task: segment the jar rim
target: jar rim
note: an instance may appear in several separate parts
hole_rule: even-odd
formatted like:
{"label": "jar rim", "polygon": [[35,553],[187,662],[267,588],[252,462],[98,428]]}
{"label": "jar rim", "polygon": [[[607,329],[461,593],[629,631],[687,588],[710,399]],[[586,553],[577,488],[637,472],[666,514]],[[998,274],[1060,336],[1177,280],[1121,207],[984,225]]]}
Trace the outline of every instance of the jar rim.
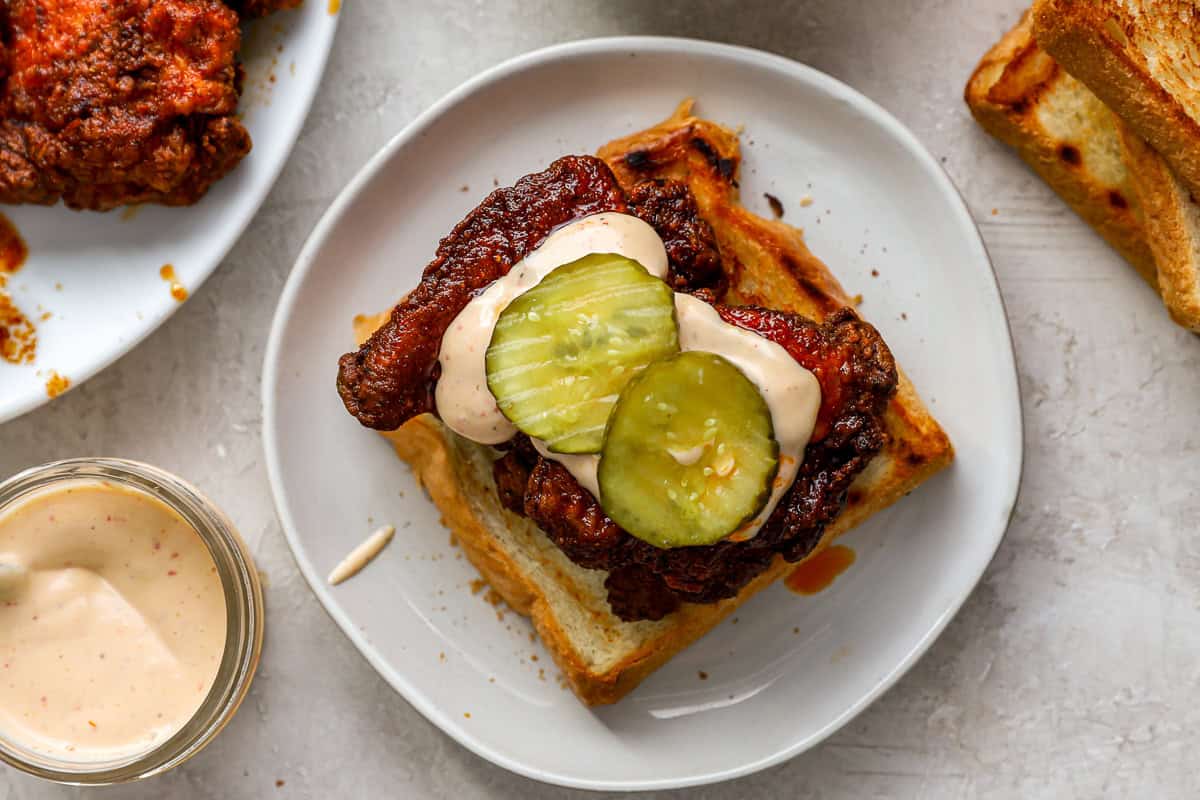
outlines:
{"label": "jar rim", "polygon": [[211,689],[187,722],[168,738],[145,751],[105,762],[72,762],[35,754],[0,735],[0,761],[40,778],[69,785],[101,785],[132,782],[163,773],[190,759],[210,742],[232,718],[249,690],[261,655],[265,617],[260,577],[248,547],[224,513],[194,486],[175,475],[147,463],[118,458],[73,458],[31,467],[0,483],[0,512],[36,491],[73,482],[100,480],[136,490],[163,502],[181,516],[196,532],[206,546],[219,574],[226,610],[226,634],[224,651]]}

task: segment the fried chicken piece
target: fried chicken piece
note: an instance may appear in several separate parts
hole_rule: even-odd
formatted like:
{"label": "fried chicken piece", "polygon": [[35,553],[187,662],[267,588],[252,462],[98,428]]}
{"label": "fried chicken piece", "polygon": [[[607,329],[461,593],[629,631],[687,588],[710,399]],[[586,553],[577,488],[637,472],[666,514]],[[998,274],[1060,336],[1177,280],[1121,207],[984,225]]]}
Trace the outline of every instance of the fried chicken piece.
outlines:
{"label": "fried chicken piece", "polygon": [[657,179],[642,182],[633,187],[628,198],[630,212],[649,224],[657,231],[662,239],[671,267],[668,281],[676,291],[694,292],[702,289],[711,291],[715,297],[724,293],[726,280],[712,227],[699,215],[695,200],[686,185],[675,181]]}
{"label": "fried chicken piece", "polygon": [[393,309],[390,319],[355,352],[344,354],[339,361],[338,390],[348,411],[367,427],[392,431],[417,414],[434,411],[434,390],[438,376],[437,357],[445,330],[475,293],[503,275],[559,225],[596,213],[611,211],[634,213],[656,229],[667,245],[671,268],[669,283],[685,290],[696,290],[720,283],[719,257],[711,229],[699,218],[685,186],[668,181],[652,181],[634,191],[629,204],[607,165],[592,156],[566,156],[552,163],[546,170],[524,177],[511,188],[496,189],[440,243],[434,260],[425,270],[418,286]]}
{"label": "fried chicken piece", "polygon": [[[661,549],[629,535],[606,516],[595,498],[561,465],[544,459],[530,471],[523,510],[575,563],[588,568],[609,570],[615,577],[606,582],[612,611],[623,619],[653,619],[680,601],[708,603],[732,596],[769,566],[777,553],[793,563],[808,555],[819,541],[825,526],[840,513],[850,484],[885,443],[882,415],[899,379],[893,358],[877,331],[848,308],[838,311],[819,324],[794,314],[758,308],[715,306],[726,322],[757,332],[784,347],[799,363],[814,372],[823,390],[817,424],[794,483],[754,538],[738,542],[726,540],[712,545]],[[631,564],[642,568],[630,573]]]}
{"label": "fried chicken piece", "polygon": [[227,0],[227,4],[234,8],[242,18],[260,17],[277,11],[295,8],[301,6],[302,0]]}
{"label": "fried chicken piece", "polygon": [[240,42],[237,14],[219,0],[9,0],[2,13],[5,79],[0,97],[0,202],[53,204],[61,199],[71,208],[103,210],[130,203],[193,204],[251,150],[250,136],[236,117],[239,76],[236,58]]}
{"label": "fried chicken piece", "polygon": [[[502,506],[532,519],[571,560],[585,568],[609,570],[606,583],[613,612],[624,619],[659,619],[683,602],[709,603],[732,596],[769,566],[778,553],[795,562],[811,552],[826,525],[841,511],[849,485],[885,443],[882,414],[899,381],[893,359],[877,331],[848,308],[832,311],[822,324],[794,314],[753,307],[714,306],[723,319],[779,343],[800,363],[815,374],[822,388],[822,401],[813,435],[793,485],[755,537],[741,542],[724,541],[708,546],[659,549],[630,535],[605,515],[597,500],[561,464],[542,458],[519,433],[492,467]],[[568,156],[511,187],[494,192],[443,240],[417,288],[393,310],[390,320],[359,349],[340,358],[338,387],[348,410],[370,428],[393,429],[420,413],[433,412],[438,352],[445,329],[475,293],[505,273],[558,225],[597,211],[627,211],[647,221],[665,242],[670,267],[667,283],[713,304],[724,288],[724,269],[711,227],[701,218],[688,187],[672,180],[652,179],[634,185],[627,199],[605,164],[589,157]]]}
{"label": "fried chicken piece", "polygon": [[434,261],[426,267],[419,285],[394,308],[389,319],[357,350],[339,358],[338,391],[348,411],[367,427],[392,431],[414,416],[434,410],[434,390],[438,374],[438,352],[447,327],[477,292],[505,274],[559,225],[589,214],[626,210],[624,195],[606,164],[592,156],[567,156],[554,161],[546,170],[523,177],[512,187],[496,189],[440,242]]}

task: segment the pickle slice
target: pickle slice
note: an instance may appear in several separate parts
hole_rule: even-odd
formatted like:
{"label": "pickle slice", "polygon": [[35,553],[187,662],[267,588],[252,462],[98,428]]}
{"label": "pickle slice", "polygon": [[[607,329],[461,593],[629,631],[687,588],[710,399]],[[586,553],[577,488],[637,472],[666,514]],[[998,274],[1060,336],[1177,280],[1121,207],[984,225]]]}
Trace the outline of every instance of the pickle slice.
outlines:
{"label": "pickle slice", "polygon": [[660,548],[711,544],[723,539],[760,512],[768,500],[778,466],[779,443],[774,439],[770,410],[758,389],[739,369],[720,355],[689,350],[649,366],[624,388],[609,420],[598,472],[601,508],[619,525],[634,536]]}
{"label": "pickle slice", "polygon": [[617,254],[592,254],[555,269],[533,288],[513,300],[499,317],[485,359],[488,386],[504,415],[521,431],[543,440],[551,451],[562,453],[594,453],[600,451],[607,419],[623,386],[648,364],[679,351],[678,332],[674,316],[673,292],[664,282],[649,274],[638,262]]}

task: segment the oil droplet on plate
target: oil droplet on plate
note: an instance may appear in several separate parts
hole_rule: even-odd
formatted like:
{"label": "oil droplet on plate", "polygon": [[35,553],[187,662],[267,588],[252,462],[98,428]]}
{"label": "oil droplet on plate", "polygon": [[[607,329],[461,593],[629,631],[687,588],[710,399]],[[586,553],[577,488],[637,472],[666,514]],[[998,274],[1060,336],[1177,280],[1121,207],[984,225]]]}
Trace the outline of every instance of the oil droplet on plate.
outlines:
{"label": "oil droplet on plate", "polygon": [[71,385],[70,379],[64,376],[60,375],[57,371],[51,370],[45,385],[47,397],[54,399],[69,389]]}
{"label": "oil droplet on plate", "polygon": [[28,254],[28,249],[22,237],[13,224],[4,216],[0,214],[0,271],[12,273],[17,271],[23,266]]}
{"label": "oil droplet on plate", "polygon": [[36,356],[37,337],[35,325],[15,304],[4,289],[8,275],[16,272],[23,266],[28,254],[27,246],[17,230],[7,218],[0,214],[0,358],[14,364],[32,363]]}
{"label": "oil droplet on plate", "polygon": [[831,586],[836,579],[857,560],[855,553],[851,548],[840,545],[831,545],[801,563],[791,571],[784,581],[789,590],[802,595],[813,595]]}
{"label": "oil droplet on plate", "polygon": [[183,285],[178,282],[176,274],[173,265],[169,264],[164,264],[159,271],[160,277],[170,284],[170,295],[178,302],[184,302],[188,297],[188,291]]}

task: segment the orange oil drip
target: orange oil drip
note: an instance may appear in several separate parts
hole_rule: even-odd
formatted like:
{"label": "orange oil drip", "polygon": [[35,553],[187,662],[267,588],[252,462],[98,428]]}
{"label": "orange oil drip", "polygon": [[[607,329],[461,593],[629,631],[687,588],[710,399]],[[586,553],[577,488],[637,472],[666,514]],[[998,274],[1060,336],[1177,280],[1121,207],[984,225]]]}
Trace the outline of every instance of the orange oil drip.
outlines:
{"label": "orange oil drip", "polygon": [[169,264],[164,264],[159,271],[160,277],[171,285],[169,290],[172,297],[178,302],[184,302],[188,297],[188,291],[183,285],[178,282],[176,274],[173,265]]}
{"label": "orange oil drip", "polygon": [[28,254],[28,249],[21,235],[7,218],[0,213],[0,358],[14,364],[32,363],[35,358],[37,342],[36,328],[32,321],[17,307],[4,289],[9,275],[16,272],[23,266]]}
{"label": "orange oil drip", "polygon": [[832,545],[797,565],[785,579],[785,584],[789,590],[802,595],[813,595],[832,585],[838,576],[851,566],[856,560],[855,552],[851,548],[840,545]]}
{"label": "orange oil drip", "polygon": [[52,370],[50,373],[45,385],[47,397],[55,398],[69,389],[71,385],[69,378],[61,375],[57,372]]}

